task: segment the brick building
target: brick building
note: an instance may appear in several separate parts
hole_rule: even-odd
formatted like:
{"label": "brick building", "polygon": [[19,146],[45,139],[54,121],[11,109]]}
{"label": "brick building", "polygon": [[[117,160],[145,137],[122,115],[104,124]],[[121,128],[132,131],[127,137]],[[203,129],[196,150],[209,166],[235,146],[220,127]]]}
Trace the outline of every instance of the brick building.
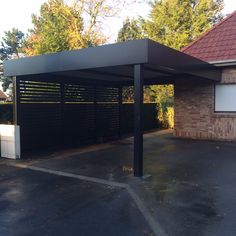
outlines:
{"label": "brick building", "polygon": [[220,83],[204,82],[203,81],[195,82],[187,80],[180,80],[175,82],[175,127],[174,132],[177,137],[204,139],[236,140],[236,11],[235,11],[198,39],[183,49],[182,51],[187,54],[208,62],[222,69],[222,77]]}

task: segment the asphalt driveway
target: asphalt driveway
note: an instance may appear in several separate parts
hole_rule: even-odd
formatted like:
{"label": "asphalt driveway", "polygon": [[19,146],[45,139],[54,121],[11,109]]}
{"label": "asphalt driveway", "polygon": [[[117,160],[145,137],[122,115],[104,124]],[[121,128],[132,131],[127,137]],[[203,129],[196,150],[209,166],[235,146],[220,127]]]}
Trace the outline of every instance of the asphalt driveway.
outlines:
{"label": "asphalt driveway", "polygon": [[115,235],[119,236],[148,235],[153,235],[148,225],[127,192],[123,189],[103,185],[66,177],[44,173],[37,172],[30,170],[4,166],[0,166],[0,236],[62,236],[66,235],[87,236],[91,235],[108,236]]}
{"label": "asphalt driveway", "polygon": [[166,132],[155,132],[145,135],[144,141],[144,156],[145,178],[141,179],[132,177],[132,139],[126,139],[118,142],[79,149],[54,151],[34,156],[24,160],[16,161],[0,160],[0,166],[1,181],[0,188],[0,223],[0,235],[65,235],[128,235],[213,236],[236,236],[236,230],[236,143],[187,140],[176,139]]}

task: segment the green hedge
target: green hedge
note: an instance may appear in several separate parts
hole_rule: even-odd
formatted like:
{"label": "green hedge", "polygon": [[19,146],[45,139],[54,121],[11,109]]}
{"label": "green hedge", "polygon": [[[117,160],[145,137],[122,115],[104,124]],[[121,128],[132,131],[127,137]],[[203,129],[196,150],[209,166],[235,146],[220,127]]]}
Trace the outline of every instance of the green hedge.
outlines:
{"label": "green hedge", "polygon": [[7,104],[0,104],[0,124],[12,124],[13,122],[13,104],[9,104],[11,103]]}

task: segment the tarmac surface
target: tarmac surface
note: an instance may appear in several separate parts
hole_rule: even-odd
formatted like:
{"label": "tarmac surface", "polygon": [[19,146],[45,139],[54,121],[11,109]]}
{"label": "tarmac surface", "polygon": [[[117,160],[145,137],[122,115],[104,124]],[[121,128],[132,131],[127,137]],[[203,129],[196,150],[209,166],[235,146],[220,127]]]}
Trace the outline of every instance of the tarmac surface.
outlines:
{"label": "tarmac surface", "polygon": [[127,192],[123,189],[112,187],[60,176],[7,166],[0,166],[0,235],[3,236],[62,236],[66,235],[87,236],[91,235],[108,236],[115,235],[119,236],[124,235],[131,236],[136,235],[140,236],[147,235],[153,235],[147,223]]}
{"label": "tarmac surface", "polygon": [[169,132],[161,131],[146,134],[144,138],[144,179],[132,177],[132,137],[116,142],[78,149],[62,150],[53,151],[41,154],[32,154],[29,158],[16,161],[1,159],[0,164],[0,234],[5,236],[16,235],[115,235],[121,236],[125,235],[196,236],[236,236],[236,143],[176,139]]}

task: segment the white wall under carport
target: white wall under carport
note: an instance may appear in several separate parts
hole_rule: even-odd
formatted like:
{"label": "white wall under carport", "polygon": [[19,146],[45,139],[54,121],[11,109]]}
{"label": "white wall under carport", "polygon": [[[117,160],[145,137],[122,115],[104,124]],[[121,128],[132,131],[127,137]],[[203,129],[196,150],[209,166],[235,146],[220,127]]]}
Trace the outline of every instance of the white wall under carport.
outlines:
{"label": "white wall under carport", "polygon": [[19,126],[15,125],[0,125],[0,133],[1,151],[1,157],[13,159],[18,159],[21,157],[20,144],[20,130]]}

